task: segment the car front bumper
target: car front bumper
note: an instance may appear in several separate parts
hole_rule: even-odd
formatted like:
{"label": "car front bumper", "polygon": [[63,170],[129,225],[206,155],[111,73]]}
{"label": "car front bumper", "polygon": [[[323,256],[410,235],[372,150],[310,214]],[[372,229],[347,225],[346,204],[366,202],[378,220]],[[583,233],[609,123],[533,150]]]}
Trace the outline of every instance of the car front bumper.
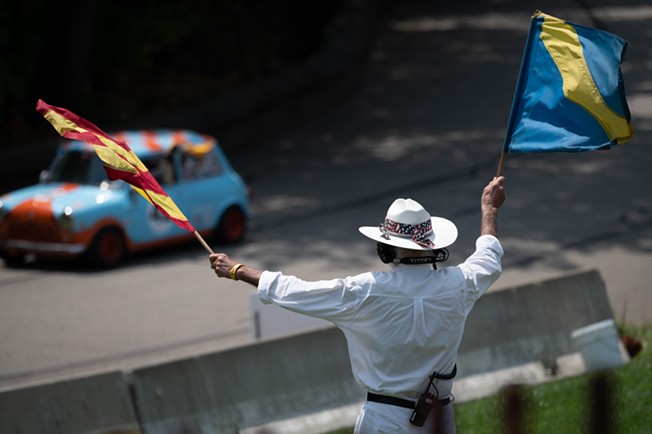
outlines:
{"label": "car front bumper", "polygon": [[86,247],[82,244],[58,243],[38,242],[14,239],[9,239],[0,243],[0,248],[6,251],[10,251],[39,254],[50,254],[77,255],[83,253]]}

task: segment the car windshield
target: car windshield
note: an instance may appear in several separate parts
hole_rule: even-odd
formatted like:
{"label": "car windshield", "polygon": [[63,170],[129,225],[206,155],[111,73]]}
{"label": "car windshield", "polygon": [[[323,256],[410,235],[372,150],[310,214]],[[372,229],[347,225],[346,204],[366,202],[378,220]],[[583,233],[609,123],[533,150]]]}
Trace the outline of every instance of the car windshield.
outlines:
{"label": "car windshield", "polygon": [[98,185],[107,178],[106,174],[94,153],[74,151],[60,153],[54,161],[49,172],[48,182],[65,182],[83,184]]}

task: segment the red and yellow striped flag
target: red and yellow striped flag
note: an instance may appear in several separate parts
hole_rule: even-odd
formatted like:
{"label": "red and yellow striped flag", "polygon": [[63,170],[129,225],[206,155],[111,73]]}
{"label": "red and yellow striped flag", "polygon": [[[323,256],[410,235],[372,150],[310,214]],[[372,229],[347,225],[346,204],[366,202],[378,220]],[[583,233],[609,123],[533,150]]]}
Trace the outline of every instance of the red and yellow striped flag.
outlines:
{"label": "red and yellow striped flag", "polygon": [[109,180],[123,180],[129,184],[161,212],[178,226],[191,232],[196,232],[185,216],[126,143],[112,138],[90,122],[65,109],[49,105],[39,99],[37,105],[36,110],[48,120],[62,137],[75,140],[80,140],[90,144],[104,164]]}

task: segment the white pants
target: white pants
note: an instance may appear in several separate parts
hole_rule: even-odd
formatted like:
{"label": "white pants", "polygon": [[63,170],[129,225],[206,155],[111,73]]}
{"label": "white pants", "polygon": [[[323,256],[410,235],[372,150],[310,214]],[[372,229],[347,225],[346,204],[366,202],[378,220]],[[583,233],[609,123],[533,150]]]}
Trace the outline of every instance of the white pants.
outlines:
{"label": "white pants", "polygon": [[[452,402],[443,407],[433,410],[428,417],[423,427],[419,427],[414,425],[409,422],[413,410],[391,405],[367,401],[363,406],[358,416],[354,431],[354,434],[381,434],[390,433],[394,434],[403,433],[417,433],[421,434],[425,433],[434,434],[455,434],[454,409]],[[439,431],[435,431],[437,426]]]}

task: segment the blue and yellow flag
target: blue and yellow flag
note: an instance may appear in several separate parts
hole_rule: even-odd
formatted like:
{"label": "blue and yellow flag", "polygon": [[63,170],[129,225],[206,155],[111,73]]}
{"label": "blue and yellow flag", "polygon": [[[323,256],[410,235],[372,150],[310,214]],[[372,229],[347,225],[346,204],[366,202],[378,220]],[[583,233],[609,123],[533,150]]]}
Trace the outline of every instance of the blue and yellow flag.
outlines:
{"label": "blue and yellow flag", "polygon": [[633,134],[630,112],[627,105],[620,66],[628,42],[611,33],[570,23],[537,11],[532,18],[503,148],[504,153],[573,152],[607,149],[612,145],[626,142]]}

